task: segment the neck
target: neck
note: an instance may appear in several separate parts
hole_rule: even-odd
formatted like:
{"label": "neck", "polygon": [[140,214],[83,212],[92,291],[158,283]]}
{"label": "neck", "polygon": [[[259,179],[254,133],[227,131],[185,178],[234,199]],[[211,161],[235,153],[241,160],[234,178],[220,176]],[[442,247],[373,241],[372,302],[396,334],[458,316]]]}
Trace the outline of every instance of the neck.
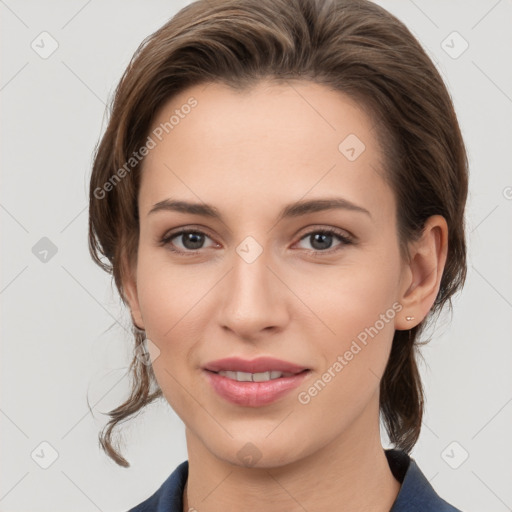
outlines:
{"label": "neck", "polygon": [[389,512],[400,488],[400,484],[393,476],[381,444],[377,410],[377,426],[369,431],[363,427],[368,424],[368,411],[363,412],[361,416],[351,427],[310,455],[283,465],[272,464],[265,467],[246,467],[217,457],[187,428],[186,432],[189,461],[189,474],[184,494],[184,512],[195,509],[204,512],[217,512],[232,510],[279,512],[283,510],[294,512],[332,508],[346,512]]}

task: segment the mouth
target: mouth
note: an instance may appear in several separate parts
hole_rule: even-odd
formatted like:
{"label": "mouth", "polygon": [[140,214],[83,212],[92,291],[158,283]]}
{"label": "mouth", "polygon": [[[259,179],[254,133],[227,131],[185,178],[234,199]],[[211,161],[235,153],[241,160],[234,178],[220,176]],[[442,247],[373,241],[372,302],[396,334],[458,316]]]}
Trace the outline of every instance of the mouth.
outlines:
{"label": "mouth", "polygon": [[296,373],[291,372],[273,371],[269,371],[253,373],[238,371],[231,371],[227,370],[215,372],[210,370],[205,370],[238,382],[266,382],[268,381],[296,376],[305,372],[309,372],[309,369],[305,369]]}
{"label": "mouth", "polygon": [[211,362],[206,365],[203,370],[208,382],[213,390],[222,398],[235,405],[249,407],[259,407],[272,403],[285,396],[304,381],[312,370],[290,362],[267,357],[262,357],[255,360],[246,360],[238,358],[228,358]]}

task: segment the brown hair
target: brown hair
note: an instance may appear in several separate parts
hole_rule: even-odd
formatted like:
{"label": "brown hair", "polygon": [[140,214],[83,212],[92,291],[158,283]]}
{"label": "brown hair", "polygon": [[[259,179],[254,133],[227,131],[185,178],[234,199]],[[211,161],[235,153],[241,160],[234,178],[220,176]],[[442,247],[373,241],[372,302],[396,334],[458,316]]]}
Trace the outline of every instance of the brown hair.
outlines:
{"label": "brown hair", "polygon": [[[130,160],[144,144],[156,112],[170,98],[190,86],[210,82],[220,82],[242,90],[265,78],[277,81],[308,80],[342,92],[357,101],[372,117],[385,160],[386,175],[397,199],[398,232],[401,248],[420,235],[426,219],[433,214],[443,215],[448,225],[448,254],[439,292],[428,318],[446,303],[452,308],[451,297],[463,285],[466,275],[466,252],[464,214],[468,183],[468,164],[464,143],[450,96],[436,68],[419,43],[403,23],[381,7],[367,0],[199,0],[185,7],[163,26],[141,43],[121,79],[112,102],[108,126],[95,151],[90,187],[89,248],[94,261],[113,276],[123,302],[127,306],[122,284],[136,264],[139,231],[137,198],[140,180],[140,163]],[[423,391],[416,360],[418,337],[425,325],[425,320],[411,331],[395,331],[390,357],[380,385],[380,410],[390,441],[398,448],[410,452],[420,433],[423,410]],[[114,428],[162,395],[151,367],[139,357],[145,333],[134,326],[134,356],[129,368],[133,388],[128,399],[109,413],[110,420],[99,435],[100,445],[113,460],[125,467],[130,465],[113,445],[112,434]]]}

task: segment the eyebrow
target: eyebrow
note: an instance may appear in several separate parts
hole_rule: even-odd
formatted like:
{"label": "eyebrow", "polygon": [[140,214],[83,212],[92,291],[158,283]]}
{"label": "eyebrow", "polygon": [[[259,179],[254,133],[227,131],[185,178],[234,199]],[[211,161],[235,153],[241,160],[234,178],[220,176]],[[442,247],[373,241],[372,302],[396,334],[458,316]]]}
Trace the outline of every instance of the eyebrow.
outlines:
{"label": "eyebrow", "polygon": [[[285,206],[281,211],[278,217],[278,221],[287,218],[293,218],[316,212],[334,209],[342,209],[366,214],[371,218],[370,212],[364,208],[353,203],[345,199],[339,198],[330,198],[300,201]],[[157,212],[164,211],[173,211],[197,215],[217,219],[224,222],[221,214],[217,208],[211,205],[204,203],[198,203],[179,200],[165,199],[155,204],[148,213],[148,216]]]}

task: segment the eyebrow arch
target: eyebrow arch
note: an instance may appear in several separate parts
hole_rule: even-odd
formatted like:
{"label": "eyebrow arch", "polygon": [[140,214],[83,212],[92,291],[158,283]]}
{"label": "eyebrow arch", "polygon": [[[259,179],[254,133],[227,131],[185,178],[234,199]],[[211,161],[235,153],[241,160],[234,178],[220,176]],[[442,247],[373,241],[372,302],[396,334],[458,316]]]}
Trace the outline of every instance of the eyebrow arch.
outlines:
{"label": "eyebrow arch", "polygon": [[[364,208],[342,198],[328,198],[324,199],[319,199],[295,202],[284,207],[281,211],[278,217],[278,221],[287,218],[294,218],[311,213],[333,209],[343,209],[363,213],[367,215],[371,218],[370,212]],[[222,216],[216,207],[203,203],[196,203],[178,200],[166,199],[155,204],[148,213],[148,215],[161,211],[173,211],[203,216],[219,220],[223,222]]]}

